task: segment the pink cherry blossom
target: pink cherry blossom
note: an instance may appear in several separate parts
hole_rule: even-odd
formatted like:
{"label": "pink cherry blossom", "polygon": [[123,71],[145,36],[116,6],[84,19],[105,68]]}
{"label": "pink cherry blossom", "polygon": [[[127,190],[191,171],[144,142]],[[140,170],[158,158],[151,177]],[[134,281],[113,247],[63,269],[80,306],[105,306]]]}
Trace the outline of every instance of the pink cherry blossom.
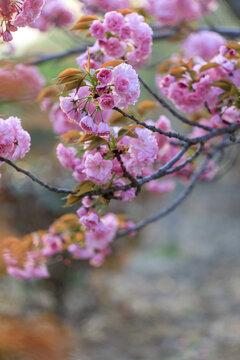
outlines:
{"label": "pink cherry blossom", "polygon": [[104,25],[108,31],[109,31],[114,34],[119,34],[119,33],[121,29],[124,25],[124,16],[118,12],[112,11],[113,12],[108,12],[105,16],[104,21]]}
{"label": "pink cherry blossom", "polygon": [[110,83],[112,79],[112,70],[104,68],[100,70],[97,74],[97,78],[100,83],[104,85],[106,85]]}
{"label": "pink cherry blossom", "polygon": [[108,56],[112,58],[120,58],[124,55],[125,51],[125,44],[114,37],[111,37],[105,42],[103,47],[106,54]]}
{"label": "pink cherry blossom", "polygon": [[99,253],[95,255],[90,259],[90,264],[95,267],[100,267],[103,263],[105,259],[105,258],[104,254],[100,253]]}
{"label": "pink cherry blossom", "polygon": [[160,181],[155,180],[151,181],[146,185],[146,189],[151,192],[157,194],[164,194],[173,191],[175,187],[175,183],[172,181]]}
{"label": "pink cherry blossom", "polygon": [[131,27],[127,24],[125,24],[121,27],[119,35],[121,40],[126,40],[130,39],[131,35]]}
{"label": "pink cherry blossom", "polygon": [[99,227],[100,222],[99,219],[98,215],[96,213],[92,213],[88,215],[85,215],[81,216],[79,220],[80,222],[86,229],[94,231],[97,231]]}
{"label": "pink cherry blossom", "polygon": [[80,122],[80,127],[86,132],[90,134],[93,134],[97,133],[97,126],[94,122],[92,118],[89,116],[85,116]]}
{"label": "pink cherry blossom", "polygon": [[88,259],[94,256],[94,251],[92,249],[84,248],[81,247],[77,244],[71,244],[68,248],[68,250],[72,255],[78,259]]}
{"label": "pink cherry blossom", "polygon": [[[103,23],[99,20],[94,21],[90,29],[91,35],[98,39],[97,45],[94,45],[94,49],[90,50],[92,65],[96,70],[96,62],[105,62],[109,60],[104,59],[102,55],[104,53],[105,57],[116,58],[120,58],[124,57],[132,66],[137,66],[145,64],[152,50],[152,40],[153,32],[150,26],[145,22],[144,17],[134,13],[128,14],[125,16],[118,12],[113,11],[105,14]],[[84,54],[86,60],[88,54]]]}
{"label": "pink cherry blossom", "polygon": [[[77,94],[72,93],[67,97],[60,97],[60,106],[62,110],[67,116],[71,120],[79,124],[83,118],[90,114],[94,113],[95,122],[99,124],[102,120],[106,123],[111,115],[111,111],[103,111],[102,114],[98,110],[96,113],[96,107],[93,100],[91,99],[89,90],[88,85],[80,88]],[[92,128],[88,131],[95,131]],[[89,101],[90,98],[90,103]],[[85,122],[86,118],[84,121]]]}
{"label": "pink cherry blossom", "polygon": [[[60,103],[55,103],[51,106],[50,104],[50,107],[49,118],[52,123],[53,127],[55,133],[59,134],[63,134],[68,132],[72,130],[79,130],[79,126],[74,122],[67,117],[67,116],[62,110],[59,104]],[[45,99],[48,100],[50,99]]]}
{"label": "pink cherry blossom", "polygon": [[199,0],[147,0],[147,4],[146,8],[148,12],[149,12],[160,21],[161,24],[168,25],[174,25],[183,22],[195,20],[198,20],[204,13],[215,10],[216,6],[216,0],[203,0],[205,1]]}
{"label": "pink cherry blossom", "polygon": [[131,141],[129,151],[134,160],[138,163],[146,165],[149,165],[153,163],[155,158],[156,158],[158,152],[158,148],[156,139],[153,133],[149,130],[148,129],[136,128],[135,131],[138,137],[137,139],[133,138]]}
{"label": "pink cherry blossom", "polygon": [[97,184],[106,184],[111,178],[112,164],[111,160],[106,160],[102,157],[100,153],[96,153],[95,155],[89,154],[86,158],[85,163],[84,161],[85,168],[84,172],[89,180],[90,180]]}
{"label": "pink cherry blossom", "polygon": [[60,106],[62,110],[67,116],[70,119],[79,123],[82,117],[81,113],[79,111],[78,107],[77,102],[74,98],[74,97],[70,95],[69,97],[61,97],[59,98],[60,102]]}
{"label": "pink cherry blossom", "polygon": [[6,265],[8,274],[11,276],[20,280],[28,280],[33,278],[37,278],[39,279],[44,278],[48,278],[49,276],[48,270],[43,258],[41,252],[37,250],[35,251],[31,251],[27,252],[27,259],[23,266],[19,267],[18,263],[10,253],[7,249],[3,254],[3,259]]}
{"label": "pink cherry blossom", "polygon": [[140,87],[137,72],[131,67],[133,66],[123,63],[116,67],[113,71],[115,100],[116,106],[127,108],[131,104],[135,104],[140,94]]}
{"label": "pink cherry blossom", "polygon": [[[160,117],[155,125],[155,126],[163,131],[167,132],[171,131],[171,126],[170,121],[167,117],[162,115]],[[157,133],[155,134],[158,146],[160,148],[165,145],[168,141],[168,139],[166,136],[159,134],[161,133]]]}
{"label": "pink cherry blossom", "polygon": [[95,37],[100,40],[103,39],[104,39],[104,34],[105,36],[106,29],[104,25],[101,21],[97,20],[96,20],[91,24],[90,31],[91,35],[94,37]]}
{"label": "pink cherry blossom", "polygon": [[23,27],[32,23],[39,17],[42,9],[45,2],[44,0],[25,0],[23,4],[22,11],[17,15],[13,24],[18,27]]}
{"label": "pink cherry blossom", "polygon": [[0,119],[0,156],[8,158],[10,160],[15,160],[19,158],[23,158],[30,149],[30,141],[31,143],[30,135],[22,128],[20,119],[16,117],[11,117],[6,120]]}
{"label": "pink cherry blossom", "polygon": [[6,99],[24,102],[29,102],[33,100],[38,94],[42,88],[45,82],[44,78],[40,73],[37,67],[33,66],[28,66],[21,64],[12,65],[14,64],[9,64],[0,68],[0,96],[2,99]]}
{"label": "pink cherry blossom", "polygon": [[109,125],[103,122],[101,122],[97,127],[97,134],[100,136],[106,136],[110,135],[111,131],[109,126],[107,126]]}
{"label": "pink cherry blossom", "polygon": [[66,168],[66,169],[73,170],[75,169],[75,157],[77,152],[75,148],[73,147],[65,147],[63,144],[59,144],[57,147],[56,151],[58,159],[62,166]]}
{"label": "pink cherry blossom", "polygon": [[220,46],[221,46],[225,43],[225,39],[219,34],[215,32],[211,31],[201,31],[199,32],[190,34],[182,43],[182,48],[184,52],[188,57],[197,56],[198,56],[207,61],[209,60],[218,53]]}
{"label": "pink cherry blossom", "polygon": [[42,250],[42,254],[47,257],[51,257],[51,256],[56,254],[62,251],[63,249],[63,245],[62,240],[58,235],[50,234],[51,233],[44,235],[42,238],[43,249]]}
{"label": "pink cherry blossom", "polygon": [[115,103],[114,100],[114,96],[110,94],[104,94],[100,96],[99,101],[99,105],[102,110],[110,110],[114,107]]}
{"label": "pink cherry blossom", "polygon": [[94,199],[89,197],[84,197],[82,201],[83,206],[85,206],[85,208],[89,208],[93,205],[94,201]]}
{"label": "pink cherry blossom", "polygon": [[12,40],[13,38],[11,33],[17,31],[19,26],[20,27],[29,25],[38,18],[40,14],[45,1],[46,0],[23,0],[19,1],[13,0],[0,0],[0,18],[2,19],[1,24],[0,35],[3,39],[3,41],[8,42]]}

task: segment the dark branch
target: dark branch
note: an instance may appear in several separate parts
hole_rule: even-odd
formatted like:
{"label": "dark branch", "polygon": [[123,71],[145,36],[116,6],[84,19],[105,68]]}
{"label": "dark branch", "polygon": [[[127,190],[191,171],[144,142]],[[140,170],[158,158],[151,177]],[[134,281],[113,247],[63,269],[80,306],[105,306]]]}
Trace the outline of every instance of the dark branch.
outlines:
{"label": "dark branch", "polygon": [[60,60],[67,57],[85,52],[87,49],[87,44],[80,46],[73,49],[60,52],[60,53],[42,56],[36,59],[31,61],[31,65],[39,65],[43,63],[55,60]]}
{"label": "dark branch", "polygon": [[[189,31],[193,32],[206,31],[206,30],[210,31],[214,31],[226,37],[231,38],[236,38],[240,37],[240,29],[234,28],[217,27],[213,26],[215,27],[201,27],[196,29],[189,27]],[[166,26],[163,30],[159,29],[158,31],[156,28],[156,31],[153,36],[154,41],[155,40],[162,40],[170,38],[177,35],[182,30],[178,27],[171,27],[167,29],[166,30]]]}
{"label": "dark branch", "polygon": [[157,171],[153,174],[149,176],[142,178],[140,181],[141,184],[144,184],[151,181],[159,178],[167,174],[168,169],[170,169],[175,163],[179,161],[186,152],[189,147],[189,145],[187,144],[185,144],[182,149],[178,152],[178,154],[174,157],[167,163],[163,166]]}
{"label": "dark branch", "polygon": [[197,181],[200,176],[204,171],[205,170],[209,160],[207,160],[202,166],[193,176],[188,186],[170,206],[165,209],[162,210],[140,222],[133,227],[129,229],[121,231],[117,234],[117,237],[119,237],[127,235],[133,232],[137,231],[150,224],[156,221],[172,212],[183,202],[193,189]]}
{"label": "dark branch", "polygon": [[116,111],[117,111],[123,115],[123,116],[127,117],[132,120],[139,125],[141,125],[146,128],[154,132],[157,132],[170,138],[175,138],[186,143],[193,144],[194,142],[190,139],[187,137],[176,132],[167,132],[155,127],[156,126],[150,125],[148,124],[142,121],[141,121],[134,116],[129,114],[125,112],[119,108],[117,107],[112,108]]}
{"label": "dark branch", "polygon": [[43,187],[51,191],[56,193],[69,194],[75,194],[78,192],[70,190],[62,188],[58,188],[54,186],[46,184],[46,183],[41,180],[37,178],[29,172],[17,166],[16,164],[9,160],[3,157],[0,157],[0,161],[1,161],[6,163],[12,167],[17,171],[25,175],[31,179],[33,181],[37,183]]}
{"label": "dark branch", "polygon": [[124,176],[128,178],[131,182],[132,185],[137,188],[136,193],[137,196],[140,191],[141,191],[141,187],[139,183],[135,178],[135,177],[130,174],[127,170],[122,160],[120,152],[118,150],[114,150],[114,153],[116,157],[120,164],[123,171]]}

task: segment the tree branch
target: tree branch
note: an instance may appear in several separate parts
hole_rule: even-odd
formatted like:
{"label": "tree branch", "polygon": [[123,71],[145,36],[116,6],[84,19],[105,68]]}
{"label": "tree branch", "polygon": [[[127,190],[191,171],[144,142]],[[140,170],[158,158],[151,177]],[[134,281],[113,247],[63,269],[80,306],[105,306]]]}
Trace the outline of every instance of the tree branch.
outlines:
{"label": "tree branch", "polygon": [[[60,52],[56,54],[52,54],[40,57],[35,60],[32,60],[30,63],[33,65],[39,65],[43,63],[55,60],[59,60],[65,58],[69,56],[78,54],[86,51],[89,44],[84,44],[84,45],[77,47],[73,49]],[[198,32],[204,30],[214,31],[217,32],[222,35],[230,38],[233,37],[233,38],[240,37],[240,30],[232,28],[214,27],[214,29],[207,27],[203,27],[196,29],[190,28],[190,30],[194,32]],[[164,30],[159,32],[155,32],[153,36],[154,41],[167,39],[178,34],[180,30],[179,27],[174,27],[168,29],[164,28]]]}
{"label": "tree branch", "polygon": [[139,125],[141,125],[146,128],[154,132],[157,132],[170,138],[175,138],[186,143],[193,144],[194,142],[193,140],[187,137],[176,132],[167,132],[155,127],[156,126],[150,125],[148,124],[142,121],[141,121],[134,116],[129,114],[125,112],[119,108],[117,107],[112,108],[116,111],[117,111],[124,116],[127,117],[132,120]]}
{"label": "tree branch", "polygon": [[69,194],[77,194],[77,192],[75,191],[62,188],[58,188],[54,186],[46,184],[46,183],[41,180],[37,178],[29,172],[17,166],[16,164],[9,160],[3,157],[0,157],[0,161],[4,162],[6,163],[12,167],[17,171],[25,175],[31,179],[33,181],[37,183],[48,190],[56,193]]}
{"label": "tree branch", "polygon": [[175,138],[179,140],[189,144],[190,145],[195,145],[199,143],[205,142],[215,137],[226,134],[233,134],[236,130],[240,129],[240,124],[234,124],[223,128],[217,129],[210,129],[213,130],[209,133],[200,137],[192,138],[187,137],[176,132],[167,132],[146,123],[142,121],[141,121],[134,116],[127,113],[117,107],[112,108],[118,112],[132,120],[139,125],[141,125],[146,128],[152,131],[153,132],[157,132],[170,138]]}
{"label": "tree branch", "polygon": [[141,190],[141,188],[140,184],[135,178],[135,177],[130,174],[127,170],[122,160],[120,152],[118,150],[114,150],[114,153],[116,157],[120,164],[123,171],[124,176],[128,178],[131,182],[132,185],[137,188],[136,193],[137,196]]}
{"label": "tree branch", "polygon": [[186,152],[188,150],[189,146],[188,144],[185,144],[181,150],[167,163],[163,166],[157,171],[153,174],[149,176],[143,178],[139,181],[141,184],[142,185],[146,183],[159,178],[167,174],[168,169],[170,169],[175,163],[179,161]]}
{"label": "tree branch", "polygon": [[[217,27],[213,26],[215,27],[201,27],[196,29],[189,27],[189,30],[193,32],[208,31],[213,31],[218,33],[226,37],[231,38],[236,38],[240,37],[240,29],[235,28]],[[156,30],[153,36],[154,41],[155,40],[162,40],[170,38],[177,35],[182,30],[178,27],[169,27],[167,30],[166,26],[163,30],[159,29],[154,29]]]}
{"label": "tree branch", "polygon": [[200,176],[204,171],[209,161],[208,159],[201,167],[193,176],[188,186],[177,198],[170,206],[151,216],[142,221],[141,221],[133,227],[129,229],[121,231],[117,234],[117,237],[119,237],[127,235],[133,232],[137,231],[154,222],[174,211],[186,198],[190,193],[192,191]]}
{"label": "tree branch", "polygon": [[73,49],[64,51],[57,53],[49,55],[42,56],[36,59],[31,61],[31,65],[39,65],[43,63],[55,60],[60,60],[69,56],[74,55],[80,54],[86,51],[88,46],[89,46],[88,44],[84,44],[84,45],[77,47]]}

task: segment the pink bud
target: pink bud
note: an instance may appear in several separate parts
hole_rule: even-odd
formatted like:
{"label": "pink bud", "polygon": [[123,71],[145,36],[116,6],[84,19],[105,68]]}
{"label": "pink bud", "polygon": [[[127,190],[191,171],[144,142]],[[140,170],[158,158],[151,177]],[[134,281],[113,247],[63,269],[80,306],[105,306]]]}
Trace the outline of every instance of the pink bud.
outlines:
{"label": "pink bud", "polygon": [[80,121],[80,125],[82,129],[86,132],[90,134],[95,134],[97,130],[97,126],[93,121],[93,120],[90,116],[86,116]]}
{"label": "pink bud", "polygon": [[107,86],[105,85],[99,85],[95,87],[97,88],[96,89],[99,94],[102,94],[106,92],[107,88]]}
{"label": "pink bud", "polygon": [[83,206],[81,206],[77,211],[77,215],[80,217],[85,216],[87,213],[87,209]]}
{"label": "pink bud", "polygon": [[114,106],[115,104],[113,95],[109,94],[103,94],[102,96],[101,94],[99,101],[99,105],[102,110],[111,110]]}
{"label": "pink bud", "polygon": [[110,69],[106,69],[104,68],[105,69],[101,69],[97,75],[97,77],[100,83],[104,85],[106,85],[110,83],[112,79],[112,71]]}
{"label": "pink bud", "polygon": [[13,38],[10,32],[9,31],[5,31],[3,34],[3,40],[6,42],[10,42]]}
{"label": "pink bud", "polygon": [[109,127],[108,124],[107,124],[103,122],[102,122],[98,125],[97,130],[97,134],[100,136],[106,136],[110,134],[111,132]]}
{"label": "pink bud", "polygon": [[91,258],[90,263],[92,266],[96,267],[100,267],[103,263],[105,259],[104,255],[100,253],[98,254],[97,254]]}

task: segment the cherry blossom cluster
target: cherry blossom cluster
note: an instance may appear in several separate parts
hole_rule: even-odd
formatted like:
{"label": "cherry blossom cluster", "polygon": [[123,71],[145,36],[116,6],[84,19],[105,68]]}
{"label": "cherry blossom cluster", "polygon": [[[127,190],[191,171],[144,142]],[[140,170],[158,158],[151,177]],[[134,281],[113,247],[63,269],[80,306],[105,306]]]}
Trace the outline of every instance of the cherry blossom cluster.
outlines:
{"label": "cherry blossom cluster", "polygon": [[176,25],[181,23],[195,20],[199,20],[205,13],[216,10],[217,4],[217,0],[147,0],[146,9],[149,13],[159,20],[161,24],[166,25]]}
{"label": "cherry blossom cluster", "polygon": [[26,103],[31,101],[35,99],[39,93],[45,83],[45,79],[40,73],[36,66],[29,66],[19,63],[17,64],[13,63],[9,63],[0,68],[0,98],[6,100],[16,101],[20,101]]}
{"label": "cherry blossom cluster", "polygon": [[8,42],[12,40],[12,32],[17,31],[18,27],[23,27],[31,25],[39,16],[43,7],[45,0],[0,0],[0,16],[1,20],[0,37],[4,40],[2,41]]}
{"label": "cherry blossom cluster", "polygon": [[[62,166],[71,171],[75,179],[80,182],[87,181],[92,181],[96,186],[107,185],[121,186],[126,184],[127,177],[126,172],[135,177],[139,177],[150,176],[159,168],[170,160],[179,150],[179,148],[170,144],[166,136],[151,132],[150,130],[136,126],[130,131],[129,135],[121,136],[121,129],[117,127],[113,127],[110,135],[103,137],[103,144],[98,149],[90,150],[85,150],[82,157],[79,157],[77,149],[73,146],[67,147],[60,143],[57,148],[57,156]],[[155,192],[162,193],[170,191],[174,188],[172,181],[154,181],[147,184],[147,188],[151,189]],[[130,189],[125,191],[116,191],[115,196],[124,202],[132,200],[135,196],[135,189]],[[170,121],[165,116],[161,116],[155,125],[159,129],[171,130]],[[184,168],[184,170],[177,173],[178,177],[188,177],[192,175],[193,167],[189,166]],[[88,147],[88,139],[82,146],[83,149]],[[154,124],[150,119],[147,124]],[[115,155],[120,153],[120,157]]]}
{"label": "cherry blossom cluster", "polygon": [[43,279],[49,277],[49,274],[46,263],[43,257],[40,252],[36,250],[28,251],[26,252],[24,261],[19,262],[17,258],[11,253],[10,249],[5,249],[2,254],[3,260],[6,266],[7,272],[9,275],[17,279],[22,280],[39,279]]}
{"label": "cherry blossom cluster", "polygon": [[[105,61],[107,56],[108,59],[118,59],[125,58],[131,65],[136,66],[145,64],[151,52],[152,44],[152,37],[153,33],[151,27],[144,21],[144,17],[135,13],[126,14],[125,17],[121,12],[112,11],[105,14],[104,20],[94,20],[91,25],[90,30],[91,35],[97,39],[97,44],[92,49],[91,56],[95,62]],[[96,65],[93,61],[92,66],[98,66]],[[78,60],[81,61],[82,57]]]}
{"label": "cherry blossom cluster", "polygon": [[77,93],[73,92],[67,97],[60,97],[60,104],[62,111],[66,114],[67,118],[79,125],[80,129],[90,134],[96,134],[100,136],[109,135],[110,133],[110,129],[107,123],[111,114],[111,110],[116,106],[124,108],[135,104],[140,94],[140,88],[137,74],[131,65],[123,63],[113,68],[101,68],[96,71],[92,69],[84,75],[86,86],[81,86]]}
{"label": "cherry blossom cluster", "polygon": [[0,117],[0,156],[11,160],[15,160],[24,157],[29,150],[31,141],[30,136],[27,131],[23,130],[20,119],[16,117],[10,117],[5,120]]}
{"label": "cherry blossom cluster", "polygon": [[220,47],[224,45],[226,41],[223,36],[213,31],[203,30],[196,33],[191,33],[181,44],[181,48],[184,54],[187,58],[198,57],[206,61],[210,61],[213,57],[217,55]]}
{"label": "cherry blossom cluster", "polygon": [[[79,216],[72,214],[66,215],[56,221],[50,228],[48,232],[38,232],[30,235],[22,244],[25,248],[24,255],[18,250],[17,252],[9,240],[8,247],[3,250],[3,259],[6,265],[8,274],[18,279],[25,280],[37,278],[38,279],[48,278],[50,275],[48,270],[47,261],[52,258],[60,255],[67,254],[74,259],[88,260],[92,266],[99,267],[104,262],[105,256],[111,253],[110,245],[115,236],[120,224],[117,216],[111,213],[106,214],[100,218],[91,208],[91,201],[86,199],[84,203],[85,207],[80,208],[78,211]],[[18,247],[22,247],[19,242]]]}
{"label": "cherry blossom cluster", "polygon": [[[171,68],[169,74],[165,76],[157,75],[157,84],[162,94],[173,102],[176,107],[182,111],[190,114],[198,112],[202,109],[207,108],[211,115],[209,126],[218,127],[229,125],[240,121],[239,110],[239,92],[238,88],[240,85],[240,73],[239,50],[235,50],[240,48],[237,43],[231,43],[220,46],[217,55],[210,59],[210,62],[207,62],[199,56],[187,62],[182,61],[176,66]],[[201,53],[206,54],[208,45],[199,50],[197,56]]]}
{"label": "cherry blossom cluster", "polygon": [[[105,214],[105,210],[112,200],[118,200],[125,203],[134,199],[142,189],[158,194],[164,194],[173,191],[177,180],[189,183],[189,192],[193,185],[192,179],[211,180],[219,168],[214,160],[213,149],[218,150],[232,139],[236,141],[235,132],[240,122],[240,45],[236,42],[226,42],[222,36],[212,31],[202,31],[190,34],[181,44],[181,54],[175,55],[160,66],[156,81],[161,94],[175,105],[176,110],[152,90],[136,72],[135,67],[146,63],[152,49],[152,30],[141,15],[130,10],[119,10],[129,5],[129,1],[90,0],[84,2],[86,12],[92,14],[81,17],[72,30],[89,31],[86,35],[97,39],[94,45],[76,59],[80,68],[69,68],[59,74],[57,84],[40,91],[45,82],[36,67],[19,64],[6,64],[0,70],[0,95],[2,99],[26,102],[36,99],[41,100],[41,109],[48,112],[55,132],[61,135],[56,151],[57,157],[61,165],[70,172],[76,182],[74,189],[56,188],[45,183],[11,162],[25,156],[30,147],[30,135],[22,128],[20,119],[11,117],[6,120],[0,119],[0,159],[49,190],[67,195],[66,206],[79,205],[76,213],[63,216],[52,224],[48,230],[32,234],[23,241],[21,252],[14,244],[4,247],[3,258],[9,274],[19,279],[49,278],[48,260],[57,258],[63,261],[67,258],[87,260],[94,266],[101,266],[112,251],[113,242],[120,233],[133,235],[139,226],[112,213]],[[17,30],[18,26],[30,25],[44,31],[48,30],[53,26],[61,27],[72,23],[72,15],[61,0],[36,0],[0,0],[4,42],[11,40],[11,32]],[[215,9],[217,4],[216,0],[147,0],[146,10],[165,25],[180,25],[185,22],[198,19],[204,14]],[[187,135],[175,131],[169,118],[158,113],[158,104],[147,99],[133,108],[140,96],[140,81],[149,93],[179,120],[192,126]],[[100,8],[105,15],[101,21],[95,14]],[[195,117],[188,118],[178,112],[178,109]],[[201,166],[205,159],[206,167],[198,173],[197,169]],[[153,121],[149,115],[149,108],[153,116],[159,120]]]}

